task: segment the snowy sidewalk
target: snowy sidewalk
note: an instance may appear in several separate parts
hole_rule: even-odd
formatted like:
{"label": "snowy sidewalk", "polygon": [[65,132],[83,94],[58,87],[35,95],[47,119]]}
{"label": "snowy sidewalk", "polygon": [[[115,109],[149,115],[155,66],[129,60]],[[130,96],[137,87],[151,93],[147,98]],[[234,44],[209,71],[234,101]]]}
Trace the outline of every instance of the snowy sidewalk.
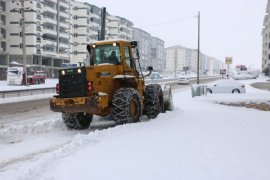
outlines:
{"label": "snowy sidewalk", "polygon": [[258,90],[248,86],[247,94],[217,94],[201,97],[192,98],[190,90],[174,94],[175,111],[160,114],[157,119],[134,124],[128,124],[100,131],[91,132],[86,135],[78,135],[73,141],[62,148],[25,163],[21,166],[0,173],[0,179],[78,179],[82,180],[95,179],[136,180],[140,179],[147,180],[152,179],[159,180],[176,180],[183,179],[188,180],[192,179],[197,180],[223,180],[270,180],[270,126],[269,113],[252,109],[225,106],[212,103],[216,101],[231,100],[237,101],[262,100],[270,100],[270,92]]}

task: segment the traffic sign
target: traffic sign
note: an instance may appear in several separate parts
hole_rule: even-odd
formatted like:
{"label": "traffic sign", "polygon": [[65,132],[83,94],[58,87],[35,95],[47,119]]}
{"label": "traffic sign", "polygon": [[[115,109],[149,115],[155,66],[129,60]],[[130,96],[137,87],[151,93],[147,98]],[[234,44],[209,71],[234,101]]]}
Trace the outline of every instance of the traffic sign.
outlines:
{"label": "traffic sign", "polygon": [[225,64],[232,64],[232,57],[225,57]]}

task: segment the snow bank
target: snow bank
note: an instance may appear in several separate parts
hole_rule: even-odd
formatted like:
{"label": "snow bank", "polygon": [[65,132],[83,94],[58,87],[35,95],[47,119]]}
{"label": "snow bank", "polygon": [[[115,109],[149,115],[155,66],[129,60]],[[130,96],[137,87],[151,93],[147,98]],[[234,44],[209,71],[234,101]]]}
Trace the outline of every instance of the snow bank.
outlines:
{"label": "snow bank", "polygon": [[228,100],[255,100],[262,97],[266,100],[270,99],[270,92],[257,90],[248,86],[247,94],[215,94],[208,96],[191,98],[190,90],[174,93],[175,110],[160,115],[155,119],[134,124],[128,124],[100,131],[96,131],[78,135],[69,143],[45,154],[41,155],[0,173],[0,179],[77,179],[84,180],[95,179],[136,180],[140,179],[147,180],[151,179],[160,180],[168,179],[173,180],[186,179],[193,180],[229,180],[252,180],[256,179],[265,180],[270,180],[270,146],[269,142],[270,130],[269,112],[264,112],[252,109],[231,107],[214,104],[215,101]]}

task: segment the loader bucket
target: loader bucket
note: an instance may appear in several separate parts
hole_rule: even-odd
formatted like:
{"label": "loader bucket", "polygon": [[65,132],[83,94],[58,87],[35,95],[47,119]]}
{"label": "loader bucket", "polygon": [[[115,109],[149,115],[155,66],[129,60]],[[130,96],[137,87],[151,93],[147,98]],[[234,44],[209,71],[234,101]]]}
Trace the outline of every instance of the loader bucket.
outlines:
{"label": "loader bucket", "polygon": [[162,85],[163,96],[164,106],[164,111],[172,111],[174,107],[173,106],[173,99],[172,95],[171,86],[170,84],[164,84],[166,85]]}

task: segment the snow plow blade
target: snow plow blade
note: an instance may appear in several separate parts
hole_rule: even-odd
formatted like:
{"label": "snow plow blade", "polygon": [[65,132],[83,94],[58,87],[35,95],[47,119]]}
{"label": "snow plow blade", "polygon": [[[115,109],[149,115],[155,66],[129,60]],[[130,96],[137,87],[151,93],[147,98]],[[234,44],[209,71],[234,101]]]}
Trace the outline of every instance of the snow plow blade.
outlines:
{"label": "snow plow blade", "polygon": [[172,111],[174,108],[173,104],[173,100],[171,86],[170,84],[166,84],[161,86],[162,87],[163,95],[164,107],[164,111]]}

